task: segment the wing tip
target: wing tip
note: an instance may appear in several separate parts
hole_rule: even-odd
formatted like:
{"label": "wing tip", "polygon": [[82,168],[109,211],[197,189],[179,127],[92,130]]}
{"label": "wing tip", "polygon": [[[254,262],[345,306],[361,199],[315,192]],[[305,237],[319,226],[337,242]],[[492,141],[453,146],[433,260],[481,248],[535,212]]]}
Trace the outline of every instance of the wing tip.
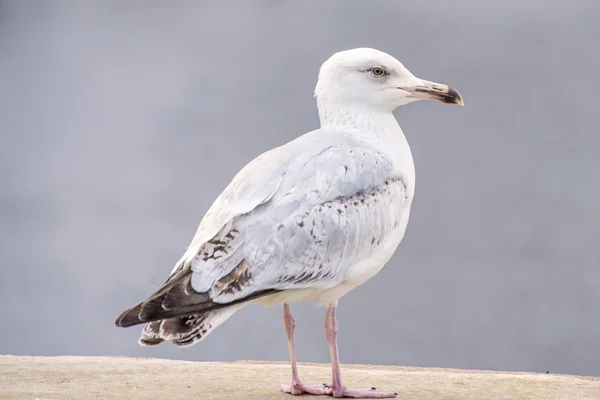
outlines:
{"label": "wing tip", "polygon": [[120,327],[127,327],[139,324],[146,322],[140,318],[140,312],[142,308],[142,303],[140,303],[122,312],[119,316],[115,321],[115,326]]}

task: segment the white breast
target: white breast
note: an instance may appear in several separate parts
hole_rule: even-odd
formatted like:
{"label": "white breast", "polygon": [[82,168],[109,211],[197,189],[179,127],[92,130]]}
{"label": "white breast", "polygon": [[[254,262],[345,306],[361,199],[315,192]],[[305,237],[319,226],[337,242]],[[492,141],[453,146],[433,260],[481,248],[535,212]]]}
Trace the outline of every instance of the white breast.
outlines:
{"label": "white breast", "polygon": [[381,244],[366,258],[358,262],[350,267],[346,279],[338,285],[328,290],[319,293],[315,295],[320,305],[326,305],[335,304],[337,300],[356,287],[367,281],[380,271],[383,267],[391,258],[404,236],[408,222],[410,209],[409,203],[395,229],[389,233]]}

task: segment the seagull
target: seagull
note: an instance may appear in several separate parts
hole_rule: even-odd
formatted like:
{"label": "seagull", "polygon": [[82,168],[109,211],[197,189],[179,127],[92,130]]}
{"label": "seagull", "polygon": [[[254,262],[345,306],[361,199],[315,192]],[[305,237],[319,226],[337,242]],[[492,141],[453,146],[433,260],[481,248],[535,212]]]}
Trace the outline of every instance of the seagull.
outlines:
{"label": "seagull", "polygon": [[[253,303],[268,306],[283,304],[283,318],[292,370],[292,382],[282,386],[282,390],[293,395],[330,395],[336,398],[394,398],[397,394],[378,391],[374,388],[356,389],[347,388],[342,379],[337,341],[338,329],[336,310],[340,298],[378,273],[390,259],[405,234],[415,189],[415,169],[410,147],[392,112],[396,107],[419,100],[432,99],[451,104],[463,105],[462,96],[451,87],[417,78],[391,55],[371,48],[358,48],[335,53],[321,65],[314,91],[321,127],[258,156],[239,171],[205,214],[192,241],[164,284],[145,300],[123,312],[114,323],[122,328],[145,323],[139,343],[145,346],[156,345],[166,340],[178,346],[188,346],[196,343],[246,305]],[[326,308],[325,331],[330,350],[332,380],[330,384],[306,385],[298,377],[293,337],[296,324],[289,303],[314,299]]]}

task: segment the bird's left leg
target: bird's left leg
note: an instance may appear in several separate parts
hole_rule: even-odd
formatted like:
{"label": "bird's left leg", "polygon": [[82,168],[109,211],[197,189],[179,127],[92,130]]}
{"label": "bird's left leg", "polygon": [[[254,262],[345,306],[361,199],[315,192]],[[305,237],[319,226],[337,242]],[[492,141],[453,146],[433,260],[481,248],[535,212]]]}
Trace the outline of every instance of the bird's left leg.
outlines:
{"label": "bird's left leg", "polygon": [[292,315],[288,304],[284,302],[284,325],[287,337],[289,351],[292,371],[292,381],[291,385],[281,385],[282,391],[295,395],[311,394],[312,395],[332,395],[332,388],[328,385],[306,385],[301,382],[298,375],[296,361],[293,339],[294,330],[296,325],[295,320]]}
{"label": "bird's left leg", "polygon": [[332,382],[331,386],[333,397],[340,398],[395,398],[397,394],[389,392],[376,392],[375,388],[365,389],[350,389],[345,386],[342,381],[337,342],[337,336],[339,328],[336,318],[336,305],[328,307],[325,324],[327,339],[329,343],[332,368]]}

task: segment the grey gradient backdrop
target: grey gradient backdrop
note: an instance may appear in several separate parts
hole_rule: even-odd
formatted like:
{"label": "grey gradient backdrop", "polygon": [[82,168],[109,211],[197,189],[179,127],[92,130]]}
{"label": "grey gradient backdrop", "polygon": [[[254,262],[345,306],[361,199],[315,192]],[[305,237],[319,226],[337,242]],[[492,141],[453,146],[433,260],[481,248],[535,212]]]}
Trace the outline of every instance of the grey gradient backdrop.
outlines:
{"label": "grey gradient backdrop", "polygon": [[[136,344],[139,329],[116,329],[112,322],[122,309],[145,297],[163,281],[188,244],[203,214],[239,168],[258,154],[319,126],[312,93],[319,65],[334,51],[361,46],[375,47],[395,55],[419,77],[453,85],[465,96],[465,108],[422,102],[403,107],[395,112],[412,146],[417,170],[417,192],[407,234],[397,253],[380,274],[342,299],[339,311],[342,362],[539,371],[600,375],[600,300],[598,182],[600,133],[598,128],[600,1],[266,1],[18,1],[0,2],[0,353],[40,355],[119,355],[178,358],[187,360],[288,359],[280,308],[247,307],[198,345],[182,351],[169,345],[142,349]],[[309,303],[292,306],[298,322],[297,345],[301,361],[328,362],[322,310]]]}

